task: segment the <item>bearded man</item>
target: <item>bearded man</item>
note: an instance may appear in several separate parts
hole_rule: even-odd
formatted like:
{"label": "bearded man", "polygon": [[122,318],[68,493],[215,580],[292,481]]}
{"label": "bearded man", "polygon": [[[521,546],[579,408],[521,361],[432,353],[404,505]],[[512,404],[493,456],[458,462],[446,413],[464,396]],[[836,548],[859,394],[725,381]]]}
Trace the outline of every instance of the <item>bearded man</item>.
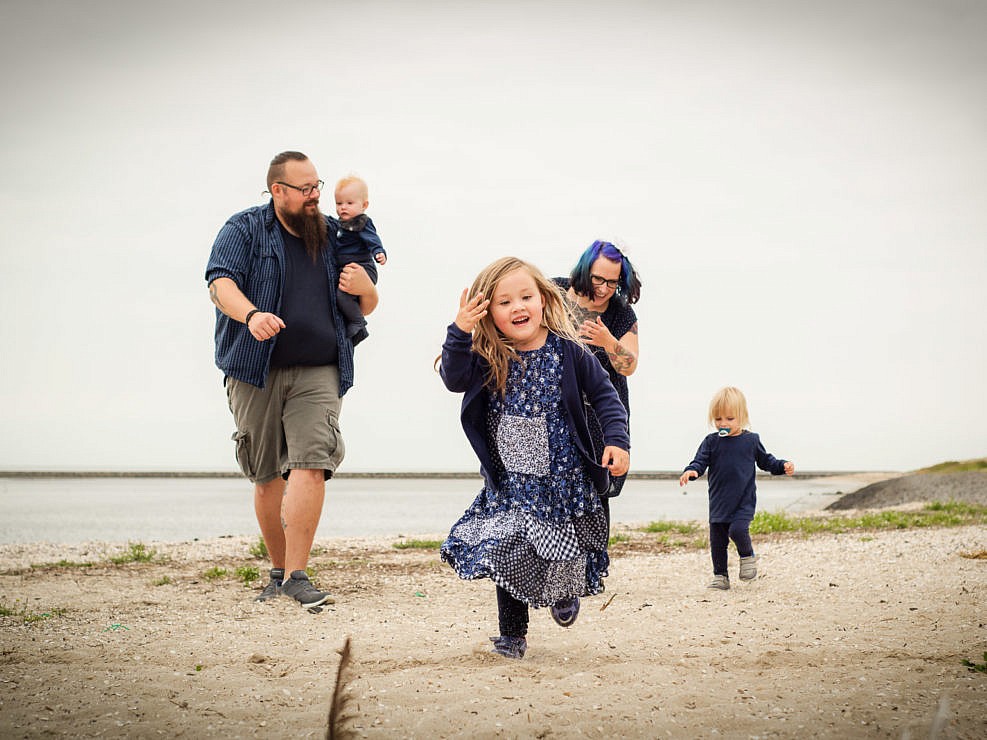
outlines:
{"label": "bearded man", "polygon": [[236,458],[244,475],[254,484],[254,505],[258,523],[271,560],[270,579],[256,600],[265,601],[284,594],[306,607],[317,607],[331,600],[329,594],[314,587],[305,572],[323,504],[326,484],[345,455],[339,424],[341,400],[354,381],[354,351],[336,302],[336,288],[357,297],[364,316],[374,311],[379,300],[375,286],[361,266],[350,263],[340,270],[336,267],[334,238],[339,224],[318,209],[323,185],[312,162],[301,152],[287,151],[275,156],[266,175],[270,202],[235,214],[225,223],[215,240],[205,274],[211,300],[216,305],[215,360],[222,373],[235,425]]}

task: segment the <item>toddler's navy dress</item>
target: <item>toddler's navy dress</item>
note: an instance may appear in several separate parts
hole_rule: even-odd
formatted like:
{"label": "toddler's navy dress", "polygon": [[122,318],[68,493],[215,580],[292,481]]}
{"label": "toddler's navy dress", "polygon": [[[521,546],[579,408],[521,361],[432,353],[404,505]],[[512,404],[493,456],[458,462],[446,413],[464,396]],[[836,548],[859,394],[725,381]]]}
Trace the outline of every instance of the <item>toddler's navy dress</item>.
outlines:
{"label": "toddler's navy dress", "polygon": [[609,562],[607,551],[607,525],[603,509],[572,438],[561,405],[562,360],[561,339],[550,333],[543,348],[519,353],[523,362],[511,362],[504,396],[492,391],[488,399],[487,434],[494,461],[498,491],[485,487],[453,528],[441,548],[441,555],[463,579],[490,578],[517,599],[534,607],[550,606],[564,598],[602,593]]}

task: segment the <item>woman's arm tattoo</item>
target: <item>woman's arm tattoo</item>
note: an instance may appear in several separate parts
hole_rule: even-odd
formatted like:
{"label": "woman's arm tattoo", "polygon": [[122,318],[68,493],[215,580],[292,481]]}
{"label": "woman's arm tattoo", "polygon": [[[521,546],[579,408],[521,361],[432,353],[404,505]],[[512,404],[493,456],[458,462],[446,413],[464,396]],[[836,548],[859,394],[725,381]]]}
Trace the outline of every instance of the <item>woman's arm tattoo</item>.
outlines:
{"label": "woman's arm tattoo", "polygon": [[611,364],[618,373],[631,367],[636,359],[634,355],[623,347],[618,341],[615,347],[612,351],[608,350],[607,354]]}
{"label": "woman's arm tattoo", "polygon": [[[613,351],[607,351],[607,354],[613,368],[619,373],[632,367],[636,360],[636,356],[622,346],[618,339],[616,345]],[[636,321],[630,329],[628,333],[638,334],[638,325]]]}

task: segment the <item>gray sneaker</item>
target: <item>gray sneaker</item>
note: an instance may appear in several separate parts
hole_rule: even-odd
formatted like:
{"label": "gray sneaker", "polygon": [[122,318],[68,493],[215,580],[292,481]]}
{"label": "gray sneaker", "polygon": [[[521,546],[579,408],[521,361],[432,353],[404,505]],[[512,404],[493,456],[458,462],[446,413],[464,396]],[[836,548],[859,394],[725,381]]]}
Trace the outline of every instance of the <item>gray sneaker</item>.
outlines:
{"label": "gray sneaker", "polygon": [[264,602],[275,598],[281,595],[282,589],[281,584],[284,578],[284,570],[280,568],[271,568],[269,576],[269,581],[260,594],[254,600],[258,602]]}
{"label": "gray sneaker", "polygon": [[290,578],[282,584],[282,593],[293,598],[303,606],[307,608],[320,606],[326,603],[334,603],[329,593],[318,590],[311,584],[305,571],[299,570],[292,572]]}
{"label": "gray sneaker", "polygon": [[709,589],[730,590],[730,584],[729,577],[725,575],[714,575],[714,578],[708,586]]}
{"label": "gray sneaker", "polygon": [[757,575],[757,556],[755,555],[745,557],[740,557],[740,563],[739,578],[744,581],[753,580]]}

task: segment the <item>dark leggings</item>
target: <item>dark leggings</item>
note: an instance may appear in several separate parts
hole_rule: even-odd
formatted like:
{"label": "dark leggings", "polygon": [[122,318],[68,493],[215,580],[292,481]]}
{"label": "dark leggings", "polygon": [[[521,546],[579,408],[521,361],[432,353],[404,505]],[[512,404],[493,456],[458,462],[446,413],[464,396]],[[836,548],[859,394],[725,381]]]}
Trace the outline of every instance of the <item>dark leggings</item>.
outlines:
{"label": "dark leggings", "polygon": [[750,520],[739,520],[731,522],[710,522],[710,548],[714,572],[714,575],[728,575],[728,548],[729,540],[733,540],[741,557],[748,557],[754,554],[749,530]]}
{"label": "dark leggings", "polygon": [[516,599],[498,585],[496,591],[497,595],[499,628],[501,636],[526,637],[529,618],[528,605]]}

